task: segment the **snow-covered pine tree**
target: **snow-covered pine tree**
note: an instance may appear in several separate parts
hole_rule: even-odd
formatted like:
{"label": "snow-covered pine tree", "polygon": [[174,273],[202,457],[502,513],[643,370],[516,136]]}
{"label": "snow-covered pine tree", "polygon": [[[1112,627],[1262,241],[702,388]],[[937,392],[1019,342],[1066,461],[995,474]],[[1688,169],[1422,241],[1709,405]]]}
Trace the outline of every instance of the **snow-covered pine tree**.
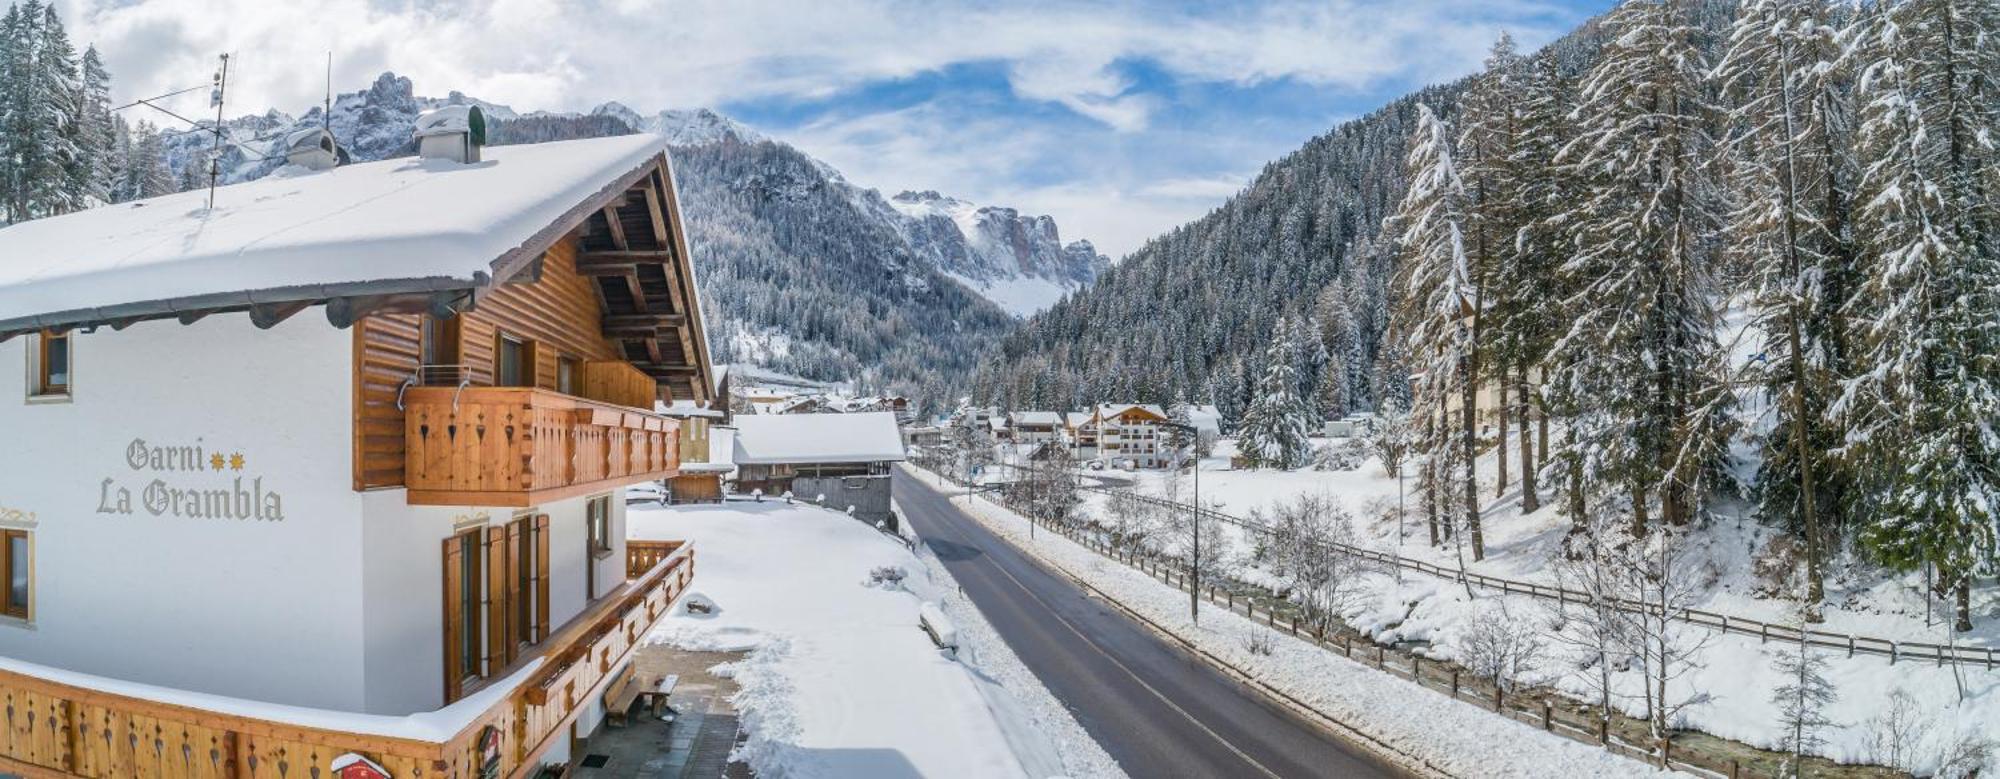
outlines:
{"label": "snow-covered pine tree", "polygon": [[1492,274],[1486,290],[1496,361],[1512,368],[1512,375],[1498,380],[1512,382],[1513,418],[1517,426],[1523,512],[1535,512],[1540,506],[1537,439],[1531,422],[1539,411],[1541,455],[1547,455],[1547,409],[1535,380],[1549,372],[1545,364],[1565,299],[1557,269],[1568,256],[1567,229],[1560,218],[1569,206],[1572,193],[1555,158],[1570,134],[1569,119],[1573,91],[1552,54],[1543,54],[1519,66],[1518,124],[1506,169],[1512,182],[1511,227],[1504,263]]}
{"label": "snow-covered pine tree", "polygon": [[1850,49],[1859,62],[1857,147],[1860,165],[1855,225],[1862,266],[1862,284],[1848,305],[1858,336],[1853,373],[1834,408],[1852,421],[1848,456],[1866,459],[1872,503],[1858,534],[1863,547],[1887,565],[1906,570],[1932,568],[1942,591],[1956,591],[1957,630],[1970,630],[1970,580],[1994,556],[1996,505],[2000,505],[2000,442],[1989,432],[2000,406],[2000,297],[1991,280],[2000,277],[2000,209],[1996,209],[1996,138],[2000,138],[2000,108],[1990,89],[2000,78],[2000,8],[1988,0],[1913,0],[1870,8],[1856,25]]}
{"label": "snow-covered pine tree", "polygon": [[111,193],[117,177],[116,151],[118,146],[118,128],[110,109],[109,97],[110,77],[94,45],[87,48],[81,60],[79,106],[79,135],[87,164],[86,199],[94,204],[111,202]]}
{"label": "snow-covered pine tree", "polygon": [[[1312,459],[1308,423],[1309,411],[1297,393],[1296,368],[1290,363],[1296,354],[1295,347],[1282,336],[1273,339],[1267,351],[1267,363],[1256,397],[1245,411],[1239,432],[1239,450],[1252,466],[1292,470],[1308,464]],[[1290,329],[1290,324],[1280,321],[1277,331],[1281,336]]]}
{"label": "snow-covered pine tree", "polygon": [[[1419,105],[1419,118],[1405,163],[1411,184],[1397,211],[1385,224],[1384,231],[1397,237],[1402,254],[1397,331],[1410,349],[1414,395],[1413,412],[1429,420],[1446,416],[1454,394],[1461,398],[1456,425],[1447,420],[1429,424],[1417,447],[1425,457],[1425,491],[1435,507],[1451,506],[1464,514],[1463,525],[1470,533],[1474,559],[1483,559],[1483,535],[1479,524],[1474,462],[1475,407],[1470,398],[1473,375],[1471,317],[1476,299],[1465,239],[1466,193],[1455,163],[1449,129],[1427,106]],[[1456,499],[1428,493],[1462,491]],[[1462,485],[1451,484],[1462,475]]]}
{"label": "snow-covered pine tree", "polygon": [[35,96],[36,110],[50,126],[48,156],[50,178],[37,182],[34,188],[39,215],[61,214],[86,208],[92,204],[89,195],[92,174],[91,145],[95,140],[88,137],[83,116],[83,87],[77,56],[53,4],[43,5],[42,37],[37,54]]}
{"label": "snow-covered pine tree", "polygon": [[[1468,358],[1475,381],[1461,388],[1462,400],[1469,408],[1475,403],[1478,385],[1490,381],[1502,389],[1497,409],[1496,490],[1503,494],[1508,484],[1507,447],[1507,379],[1511,365],[1504,357],[1512,352],[1503,345],[1505,330],[1495,327],[1498,301],[1487,295],[1497,276],[1511,264],[1522,212],[1519,195],[1520,178],[1513,169],[1522,126],[1521,88],[1523,64],[1510,35],[1502,32],[1491,48],[1484,67],[1460,101],[1457,153],[1461,159],[1466,198],[1466,248],[1474,291],[1471,303],[1472,344]],[[1529,302],[1510,299],[1509,305]]]}
{"label": "snow-covered pine tree", "polygon": [[1765,439],[1756,495],[1760,516],[1797,534],[1804,543],[1806,592],[1802,594],[1806,621],[1819,622],[1825,553],[1831,529],[1839,527],[1847,494],[1842,475],[1826,452],[1840,445],[1845,433],[1825,413],[1848,353],[1840,310],[1854,285],[1854,256],[1844,234],[1849,198],[1843,132],[1849,121],[1843,86],[1836,79],[1840,50],[1827,4],[1818,0],[1753,0],[1737,18],[1716,73],[1731,107],[1735,208],[1730,215],[1727,236],[1730,249],[1752,280],[1758,327],[1763,334],[1761,376],[1773,399],[1777,424]]}
{"label": "snow-covered pine tree", "polygon": [[1615,8],[1603,21],[1609,36],[1599,61],[1584,78],[1575,116],[1578,134],[1559,154],[1575,186],[1568,221],[1574,248],[1562,269],[1574,291],[1563,311],[1571,326],[1552,351],[1550,388],[1572,412],[1565,446],[1584,476],[1590,510],[1615,510],[1622,500],[1636,536],[1645,534],[1653,505],[1669,524],[1688,522],[1726,453],[1726,389],[1715,331],[1719,319],[1709,270],[1718,194],[1709,169],[1713,146],[1708,129],[1707,66],[1686,2],[1635,0]]}

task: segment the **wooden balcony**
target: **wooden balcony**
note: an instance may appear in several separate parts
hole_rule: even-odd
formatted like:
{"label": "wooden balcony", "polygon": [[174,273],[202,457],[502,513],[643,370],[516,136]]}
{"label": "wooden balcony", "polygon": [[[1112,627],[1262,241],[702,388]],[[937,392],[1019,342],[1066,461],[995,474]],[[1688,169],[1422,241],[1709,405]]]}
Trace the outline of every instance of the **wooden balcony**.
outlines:
{"label": "wooden balcony", "polygon": [[[642,638],[690,585],[694,572],[693,548],[681,544],[641,543],[633,553],[655,562],[551,635],[540,653],[521,661],[496,683],[513,683],[492,704],[468,709],[466,702],[407,719],[299,709],[298,721],[281,721],[252,715],[274,707],[244,700],[228,711],[182,705],[110,690],[132,688],[114,681],[101,690],[0,670],[0,693],[11,715],[0,729],[0,773],[31,777],[85,777],[89,779],[289,779],[332,776],[328,764],[346,753],[357,753],[382,766],[396,779],[475,779],[482,776],[479,743],[490,727],[501,738],[496,777],[525,777],[550,747],[569,736],[569,726],[585,703],[603,694],[613,671],[625,663]],[[421,716],[427,726],[457,726],[451,737],[435,739],[351,732],[303,723],[366,719],[382,723],[411,722]]]}
{"label": "wooden balcony", "polygon": [[463,387],[412,387],[405,393],[405,484],[411,505],[526,507],[642,482],[673,477],[678,471],[678,421],[636,408],[571,396],[540,388]]}

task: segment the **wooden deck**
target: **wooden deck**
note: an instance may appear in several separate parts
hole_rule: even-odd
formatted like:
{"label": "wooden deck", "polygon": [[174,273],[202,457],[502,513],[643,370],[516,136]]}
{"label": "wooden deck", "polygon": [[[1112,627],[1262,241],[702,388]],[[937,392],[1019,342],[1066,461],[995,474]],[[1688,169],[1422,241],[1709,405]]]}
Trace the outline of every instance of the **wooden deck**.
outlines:
{"label": "wooden deck", "polygon": [[635,408],[563,394],[542,388],[490,387],[413,387],[406,394],[404,480],[411,505],[526,507],[676,475],[679,464],[679,421]]}
{"label": "wooden deck", "polygon": [[442,742],[344,732],[207,710],[55,682],[0,670],[0,701],[6,718],[0,730],[0,772],[30,777],[86,777],[90,779],[288,779],[332,776],[326,766],[341,754],[358,753],[385,767],[395,779],[476,779],[483,776],[479,744],[490,727],[500,736],[499,760],[492,777],[520,777],[539,764],[540,755],[569,736],[569,726],[585,703],[601,693],[612,672],[630,657],[647,630],[666,614],[693,579],[694,549],[676,542],[630,542],[627,559],[651,561],[623,585],[555,632],[536,657],[543,661],[528,679]]}

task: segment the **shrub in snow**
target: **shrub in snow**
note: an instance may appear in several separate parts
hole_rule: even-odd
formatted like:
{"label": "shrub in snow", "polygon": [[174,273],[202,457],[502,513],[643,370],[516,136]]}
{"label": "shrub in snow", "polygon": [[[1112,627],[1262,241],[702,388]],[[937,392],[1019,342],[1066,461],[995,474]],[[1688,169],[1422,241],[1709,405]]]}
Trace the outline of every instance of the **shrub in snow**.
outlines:
{"label": "shrub in snow", "polygon": [[882,566],[870,570],[870,585],[892,589],[898,589],[908,574],[905,570],[896,566]]}
{"label": "shrub in snow", "polygon": [[794,492],[787,490],[783,493],[782,498],[788,506],[794,503]]}
{"label": "shrub in snow", "polygon": [[1994,742],[1973,731],[1959,735],[1958,739],[1945,746],[1939,757],[1935,776],[1939,779],[1970,779],[1986,775],[1993,762]]}
{"label": "shrub in snow", "polygon": [[1888,697],[1887,705],[1875,716],[1863,723],[1865,745],[1869,758],[1879,764],[1902,770],[1914,771],[1919,747],[1927,739],[1931,726],[1929,720],[1921,715],[1917,701],[1907,690],[1897,687]]}
{"label": "shrub in snow", "polygon": [[848,505],[844,511],[847,515],[851,516],[855,515],[856,507],[852,505]]}
{"label": "shrub in snow", "polygon": [[755,502],[762,502],[764,494],[762,488],[754,489],[751,494]]}
{"label": "shrub in snow", "polygon": [[1246,651],[1253,655],[1260,656],[1269,656],[1273,654],[1274,648],[1274,634],[1268,629],[1258,629],[1246,636],[1244,640]]}
{"label": "shrub in snow", "polygon": [[815,495],[813,502],[820,505],[824,505],[827,499],[823,492]]}
{"label": "shrub in snow", "polygon": [[1529,620],[1515,618],[1508,610],[1504,601],[1495,601],[1493,606],[1481,609],[1469,620],[1458,643],[1459,661],[1476,675],[1493,680],[1503,690],[1511,692],[1532,681],[1529,677],[1538,670],[1545,656],[1547,645],[1540,633],[1540,628]]}
{"label": "shrub in snow", "polygon": [[1354,471],[1360,469],[1368,456],[1366,444],[1359,438],[1350,438],[1335,442],[1331,442],[1321,445],[1315,449],[1313,463],[1314,470],[1327,471]]}
{"label": "shrub in snow", "polygon": [[1352,545],[1355,539],[1352,519],[1338,499],[1328,493],[1300,495],[1274,508],[1268,521],[1272,531],[1267,537],[1267,554],[1275,574],[1300,608],[1302,621],[1321,631],[1329,629],[1335,613],[1346,604],[1363,569],[1358,559],[1336,551],[1341,545]]}

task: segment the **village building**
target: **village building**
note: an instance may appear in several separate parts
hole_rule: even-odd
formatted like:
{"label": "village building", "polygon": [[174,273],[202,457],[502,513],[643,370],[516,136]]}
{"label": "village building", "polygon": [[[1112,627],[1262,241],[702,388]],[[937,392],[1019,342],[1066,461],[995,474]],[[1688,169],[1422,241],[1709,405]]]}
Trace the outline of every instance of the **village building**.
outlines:
{"label": "village building", "polygon": [[[424,156],[337,167],[292,166],[247,184],[169,195],[0,228],[0,364],[0,424],[12,446],[0,447],[0,579],[9,583],[0,620],[0,691],[26,726],[0,730],[0,773],[110,777],[165,775],[155,758],[172,755],[172,776],[323,775],[373,765],[396,777],[514,776],[556,762],[604,716],[604,692],[627,675],[634,645],[692,581],[693,549],[671,542],[626,542],[624,488],[681,475],[686,420],[656,413],[656,402],[710,404],[714,378],[665,142],[637,136],[484,149],[479,109],[452,105],[423,142]],[[315,135],[301,141],[301,154],[326,159]]]}
{"label": "village building", "polygon": [[1019,411],[1007,414],[1008,439],[1014,443],[1033,447],[1045,442],[1062,441],[1062,417],[1057,412],[1037,411]]}
{"label": "village building", "polygon": [[1071,448],[1072,456],[1080,461],[1095,460],[1099,453],[1098,425],[1092,411],[1069,411],[1062,414],[1066,440]]}
{"label": "village building", "polygon": [[1158,405],[1142,404],[1107,404],[1096,406],[1090,425],[1095,428],[1098,450],[1095,457],[1112,466],[1144,468],[1161,468],[1168,466],[1171,456],[1165,451],[1161,423],[1169,421],[1166,414]]}
{"label": "village building", "polygon": [[746,494],[758,492],[771,497],[789,493],[798,499],[823,504],[843,511],[852,506],[854,516],[872,523],[893,519],[890,504],[894,463],[905,460],[905,450],[892,413],[793,415],[766,415],[738,417],[732,461],[737,469],[735,491]]}
{"label": "village building", "polygon": [[666,480],[668,502],[675,505],[722,502],[724,497],[724,483],[734,472],[733,456],[734,428],[726,425],[727,414],[722,411],[685,401],[658,405],[658,412],[680,423],[679,445],[680,465],[678,474]]}

